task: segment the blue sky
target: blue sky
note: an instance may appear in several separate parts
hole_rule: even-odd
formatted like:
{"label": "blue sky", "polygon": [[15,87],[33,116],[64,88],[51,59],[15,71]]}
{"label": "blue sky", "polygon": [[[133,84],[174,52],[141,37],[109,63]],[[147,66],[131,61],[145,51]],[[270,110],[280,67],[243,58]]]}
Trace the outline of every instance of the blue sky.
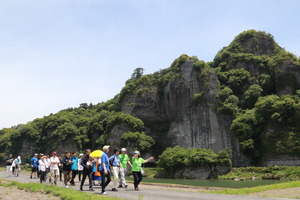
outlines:
{"label": "blue sky", "polygon": [[163,68],[169,67],[173,60],[184,53],[206,61],[211,61],[219,50],[230,43],[236,35],[245,30],[251,29],[262,30],[273,34],[279,45],[298,56],[300,55],[300,0],[212,0],[208,1],[196,0],[43,0],[0,0],[0,89],[1,93],[0,108],[0,128],[28,122],[38,117],[42,117],[69,107],[76,107],[81,103],[96,103],[108,100],[118,93],[135,68],[140,67],[144,68],[146,73],[151,73]]}

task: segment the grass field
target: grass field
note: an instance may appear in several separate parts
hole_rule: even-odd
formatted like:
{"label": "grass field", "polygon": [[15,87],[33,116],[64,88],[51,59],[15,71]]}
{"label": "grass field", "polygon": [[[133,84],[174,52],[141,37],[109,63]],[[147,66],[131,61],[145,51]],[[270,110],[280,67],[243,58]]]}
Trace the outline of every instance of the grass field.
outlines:
{"label": "grass field", "polygon": [[0,180],[0,186],[11,187],[16,187],[21,190],[24,190],[32,192],[41,192],[47,194],[48,194],[59,197],[62,199],[67,200],[79,200],[77,199],[84,200],[120,200],[122,199],[112,197],[102,196],[100,195],[83,192],[78,191],[70,189],[63,188],[56,186],[42,184],[36,183],[28,183],[12,182],[5,180]]}

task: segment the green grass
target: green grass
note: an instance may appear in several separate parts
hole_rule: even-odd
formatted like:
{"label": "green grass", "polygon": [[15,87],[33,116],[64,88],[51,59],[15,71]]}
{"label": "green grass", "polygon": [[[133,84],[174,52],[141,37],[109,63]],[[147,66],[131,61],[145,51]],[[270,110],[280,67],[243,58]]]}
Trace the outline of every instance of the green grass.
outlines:
{"label": "green grass", "polygon": [[251,193],[255,193],[269,190],[280,189],[291,188],[296,187],[300,187],[300,181],[291,181],[293,182],[288,182],[276,184],[261,186],[254,187],[250,188],[232,189],[228,189],[217,191],[209,191],[208,193],[226,194],[244,195],[250,194]]}
{"label": "green grass", "polygon": [[[18,182],[2,183],[0,181],[0,186],[11,187],[16,187],[21,190],[26,190],[32,192],[43,192],[43,193],[59,197],[64,200],[79,200],[77,199],[84,200],[121,200],[121,199],[114,197],[100,196],[100,195],[83,192],[78,191],[71,189],[63,188],[56,186],[42,184],[36,183],[22,183]],[[4,179],[1,181],[10,182]]]}

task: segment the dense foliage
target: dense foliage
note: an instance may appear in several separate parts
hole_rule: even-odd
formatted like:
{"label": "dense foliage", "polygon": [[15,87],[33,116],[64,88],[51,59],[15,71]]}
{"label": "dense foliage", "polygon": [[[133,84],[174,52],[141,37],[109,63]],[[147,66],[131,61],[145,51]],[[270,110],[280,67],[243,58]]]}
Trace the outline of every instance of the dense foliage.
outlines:
{"label": "dense foliage", "polygon": [[231,160],[230,151],[227,149],[225,149],[219,152],[220,153],[215,153],[210,149],[197,148],[193,149],[186,149],[179,147],[181,146],[177,146],[172,148],[167,148],[159,157],[159,159],[157,163],[159,167],[163,168],[168,171],[175,171],[178,169],[188,167],[214,166],[231,166]]}

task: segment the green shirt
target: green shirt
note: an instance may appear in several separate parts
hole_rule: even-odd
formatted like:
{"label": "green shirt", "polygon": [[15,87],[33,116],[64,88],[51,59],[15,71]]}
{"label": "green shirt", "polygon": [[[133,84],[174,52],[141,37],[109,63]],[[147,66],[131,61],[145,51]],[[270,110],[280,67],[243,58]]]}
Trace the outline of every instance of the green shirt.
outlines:
{"label": "green shirt", "polygon": [[143,158],[134,158],[133,156],[132,161],[132,171],[139,172],[141,171],[141,165],[145,162]]}
{"label": "green shirt", "polygon": [[130,159],[129,158],[127,154],[119,154],[119,158],[123,168],[127,168],[127,164]]}

